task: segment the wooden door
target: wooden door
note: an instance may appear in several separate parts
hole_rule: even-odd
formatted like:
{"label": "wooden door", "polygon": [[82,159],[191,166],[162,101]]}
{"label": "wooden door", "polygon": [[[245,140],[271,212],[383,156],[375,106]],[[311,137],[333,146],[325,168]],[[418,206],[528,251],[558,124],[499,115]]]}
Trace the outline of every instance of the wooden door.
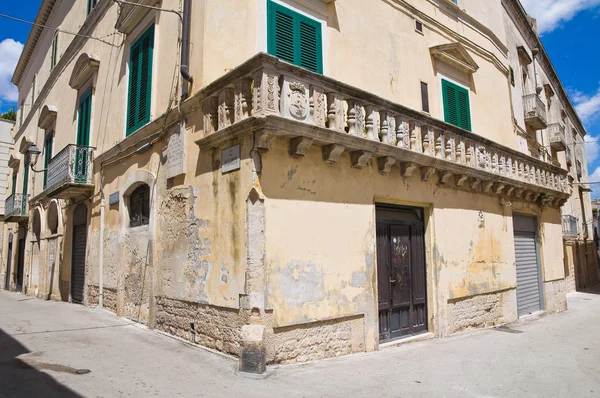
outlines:
{"label": "wooden door", "polygon": [[377,236],[378,296],[380,341],[401,337],[413,335],[427,330],[426,275],[424,249],[422,209],[391,209],[385,208],[377,211]]}

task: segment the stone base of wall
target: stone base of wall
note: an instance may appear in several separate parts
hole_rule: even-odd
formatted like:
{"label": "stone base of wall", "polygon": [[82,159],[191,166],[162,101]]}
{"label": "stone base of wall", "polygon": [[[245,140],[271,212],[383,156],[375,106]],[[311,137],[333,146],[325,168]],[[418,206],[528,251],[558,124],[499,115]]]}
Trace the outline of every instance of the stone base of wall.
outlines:
{"label": "stone base of wall", "polygon": [[553,313],[565,311],[567,308],[567,302],[566,297],[567,289],[566,284],[564,279],[557,280],[548,282],[544,282],[544,307],[546,313]]}
{"label": "stone base of wall", "polygon": [[[104,286],[103,289],[103,308],[111,311],[115,313],[117,312],[117,289]],[[90,306],[97,306],[99,302],[99,289],[98,285],[88,285],[87,289],[88,299],[87,304]]]}
{"label": "stone base of wall", "polygon": [[[180,300],[161,296],[157,296],[156,301],[156,329],[163,331],[189,341],[193,340],[195,335],[195,343],[236,356],[240,356],[240,336],[241,328],[247,321],[249,314],[243,311]],[[193,322],[195,333],[191,333],[191,326]]]}
{"label": "stone base of wall", "polygon": [[[341,356],[365,351],[364,336],[364,316],[357,316],[326,321],[281,328],[273,328],[267,327],[266,334],[267,364],[290,364]],[[265,324],[271,324],[271,319],[267,319]],[[273,313],[267,313],[267,318],[271,317]]]}
{"label": "stone base of wall", "polygon": [[511,290],[462,298],[448,301],[448,332],[451,334],[473,329],[483,328],[508,323],[517,319],[517,312],[515,290]]}

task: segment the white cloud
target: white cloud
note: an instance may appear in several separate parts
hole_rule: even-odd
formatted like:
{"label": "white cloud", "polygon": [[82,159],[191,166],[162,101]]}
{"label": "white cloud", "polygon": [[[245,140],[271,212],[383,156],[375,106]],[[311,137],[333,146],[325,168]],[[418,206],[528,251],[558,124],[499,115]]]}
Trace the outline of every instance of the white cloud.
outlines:
{"label": "white cloud", "polygon": [[594,95],[586,95],[579,92],[574,92],[573,99],[575,103],[575,107],[577,112],[584,123],[592,122],[595,119],[600,115],[600,87]]}
{"label": "white cloud", "polygon": [[569,21],[577,14],[581,11],[592,8],[600,5],[600,0],[521,0],[524,7],[530,15],[537,19],[538,30],[540,34],[548,33],[560,26],[561,23]]}
{"label": "white cloud", "polygon": [[[592,174],[589,175],[588,181],[593,182],[599,182],[600,180],[600,167],[597,167]],[[589,187],[593,190],[592,194],[592,198],[596,198],[600,197],[600,184],[590,184]]]}
{"label": "white cloud", "polygon": [[600,137],[587,135],[585,137],[585,144],[586,158],[588,165],[592,165],[597,158],[600,154],[600,143],[599,141]]}
{"label": "white cloud", "polygon": [[19,58],[23,49],[23,44],[14,40],[9,38],[0,42],[0,101],[16,102],[18,97],[18,89],[10,81]]}

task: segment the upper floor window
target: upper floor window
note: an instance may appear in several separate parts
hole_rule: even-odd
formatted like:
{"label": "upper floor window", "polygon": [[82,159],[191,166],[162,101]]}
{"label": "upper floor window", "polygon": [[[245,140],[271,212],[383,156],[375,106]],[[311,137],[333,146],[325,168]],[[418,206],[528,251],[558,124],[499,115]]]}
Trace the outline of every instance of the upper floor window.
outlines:
{"label": "upper floor window", "polygon": [[150,190],[148,184],[142,184],[132,192],[129,198],[129,209],[130,227],[135,227],[149,224]]}
{"label": "upper floor window", "polygon": [[150,121],[152,74],[152,69],[154,38],[154,26],[152,24],[130,48],[129,82],[129,86],[126,135],[129,135],[136,131]]}
{"label": "upper floor window", "polygon": [[470,104],[469,101],[469,93],[467,89],[444,79],[442,79],[442,90],[444,113],[444,121],[448,123],[470,131],[471,129]]}
{"label": "upper floor window", "polygon": [[86,15],[88,15],[96,6],[98,2],[98,0],[87,0],[87,10]]}
{"label": "upper floor window", "polygon": [[267,0],[267,31],[268,53],[277,57],[283,60],[318,73],[323,73],[321,23],[317,21],[272,1],[273,0]]}
{"label": "upper floor window", "polygon": [[58,32],[56,32],[52,40],[51,49],[51,54],[50,67],[51,71],[56,65],[57,61],[57,57],[58,37]]}
{"label": "upper floor window", "polygon": [[54,131],[50,131],[46,136],[44,142],[44,162],[43,185],[45,190],[47,183],[47,174],[50,161],[52,157],[52,153],[53,141]]}

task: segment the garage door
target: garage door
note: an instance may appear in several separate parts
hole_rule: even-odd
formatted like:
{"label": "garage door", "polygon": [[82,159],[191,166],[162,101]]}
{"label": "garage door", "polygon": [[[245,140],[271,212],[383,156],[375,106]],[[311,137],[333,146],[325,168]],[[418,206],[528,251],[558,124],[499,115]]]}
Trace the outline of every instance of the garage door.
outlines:
{"label": "garage door", "polygon": [[71,293],[73,302],[78,303],[82,303],[84,294],[85,272],[85,259],[87,235],[87,230],[86,225],[77,225],[73,227],[73,251],[72,260],[73,264],[72,275],[72,288]]}
{"label": "garage door", "polygon": [[537,223],[536,218],[524,216],[514,216],[513,220],[517,281],[517,296],[518,312],[519,316],[527,315],[542,309],[542,305],[540,292],[541,288],[540,267],[538,262],[538,258],[536,236],[536,227]]}

